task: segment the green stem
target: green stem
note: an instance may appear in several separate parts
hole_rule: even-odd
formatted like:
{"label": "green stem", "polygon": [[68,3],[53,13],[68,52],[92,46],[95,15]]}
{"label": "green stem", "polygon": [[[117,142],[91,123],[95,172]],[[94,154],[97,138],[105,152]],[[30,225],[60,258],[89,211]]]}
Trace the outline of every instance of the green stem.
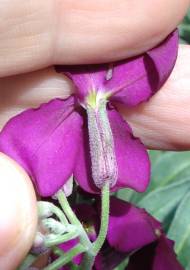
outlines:
{"label": "green stem", "polygon": [[64,252],[59,248],[56,246],[54,246],[51,248],[54,254],[59,257],[64,256]]}
{"label": "green stem", "polygon": [[56,206],[52,204],[52,212],[58,217],[62,224],[67,225],[68,225],[68,221],[62,211]]}
{"label": "green stem", "polygon": [[101,221],[99,234],[96,240],[93,244],[93,251],[96,255],[98,253],[102,246],[106,238],[108,228],[109,218],[110,199],[109,184],[109,183],[107,183],[103,186],[102,190],[102,194],[101,199],[102,197],[101,210]]}
{"label": "green stem", "polygon": [[72,261],[73,257],[74,257],[79,254],[84,252],[85,250],[85,248],[80,244],[79,244],[73,248],[68,252],[63,255],[65,256],[62,256],[56,260],[51,264],[48,266],[43,269],[45,270],[56,270],[65,265],[71,261]]}
{"label": "green stem", "polygon": [[17,270],[23,270],[27,269],[33,264],[37,257],[33,255],[30,254],[28,255],[27,256],[22,263],[18,268]]}
{"label": "green stem", "polygon": [[[106,183],[103,187],[101,192],[102,194],[101,199],[102,197],[101,208],[101,221],[99,234],[95,242],[92,244],[89,239],[88,236],[85,231],[80,222],[72,210],[69,204],[65,195],[62,191],[59,191],[57,196],[60,204],[71,224],[72,224],[76,225],[79,229],[81,233],[81,235],[79,236],[81,244],[85,247],[86,247],[86,251],[81,265],[79,269],[84,270],[88,270],[92,269],[95,257],[98,253],[102,246],[106,238],[108,227],[109,218],[110,198],[109,187],[109,183]],[[44,269],[47,270],[55,270],[53,269]]]}
{"label": "green stem", "polygon": [[[51,248],[54,254],[58,257],[64,256],[65,253],[62,251],[64,250],[62,250],[56,246],[55,246]],[[78,266],[73,263],[74,262],[70,262],[66,265],[68,265],[69,269],[74,270],[78,270]]]}
{"label": "green stem", "polygon": [[60,190],[57,195],[57,197],[62,208],[64,212],[69,220],[71,224],[76,225],[79,230],[80,234],[79,236],[81,244],[86,247],[87,251],[91,251],[92,244],[89,239],[88,236],[80,222],[73,211],[69,204],[65,195],[63,191]]}
{"label": "green stem", "polygon": [[[96,240],[92,245],[92,250],[91,254],[86,253],[84,256],[80,269],[81,270],[88,269],[86,270],[92,269],[92,267],[94,263],[95,258],[102,246],[106,238],[108,227],[109,218],[110,198],[109,187],[109,183],[106,183],[103,187],[101,192],[102,194],[101,199],[102,197],[101,210],[101,221],[99,234]],[[93,253],[93,257],[92,255]]]}
{"label": "green stem", "polygon": [[75,238],[79,236],[79,232],[75,231],[74,232],[72,231],[70,232],[69,232],[63,235],[57,235],[53,238],[55,239],[50,239],[52,238],[48,239],[48,238],[44,241],[44,245],[47,247],[49,247],[60,244],[61,243],[63,243],[67,241]]}
{"label": "green stem", "polygon": [[91,270],[93,266],[95,258],[95,256],[93,256],[87,253],[85,253],[81,264],[79,268],[79,270]]}

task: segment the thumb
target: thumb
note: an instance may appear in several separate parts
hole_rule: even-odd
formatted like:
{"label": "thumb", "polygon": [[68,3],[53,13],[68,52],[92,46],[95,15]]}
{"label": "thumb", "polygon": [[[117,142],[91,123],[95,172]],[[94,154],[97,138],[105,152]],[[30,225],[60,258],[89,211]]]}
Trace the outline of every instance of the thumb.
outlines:
{"label": "thumb", "polygon": [[37,214],[36,199],[34,190],[31,182],[28,176],[24,170],[18,165],[13,160],[1,153],[0,154],[0,240],[0,269],[12,270],[17,268],[28,252],[33,242],[35,234],[37,223]]}

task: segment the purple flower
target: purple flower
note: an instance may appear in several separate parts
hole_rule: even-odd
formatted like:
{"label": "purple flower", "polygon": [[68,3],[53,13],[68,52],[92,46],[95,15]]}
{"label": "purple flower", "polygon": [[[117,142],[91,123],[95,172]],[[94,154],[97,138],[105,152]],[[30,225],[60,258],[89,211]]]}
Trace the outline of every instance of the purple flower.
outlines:
{"label": "purple flower", "polygon": [[148,245],[142,249],[136,252],[130,259],[129,264],[126,270],[137,270],[142,269],[142,265],[143,265],[143,269],[150,270],[184,270],[184,269],[177,260],[175,254],[173,250],[173,241],[167,239],[163,234],[157,241],[153,243]]}
{"label": "purple flower", "polygon": [[114,102],[120,102],[128,106],[134,106],[149,99],[163,84],[168,77],[175,63],[178,45],[178,35],[176,31],[171,34],[160,45],[140,56],[110,65],[67,67],[60,66],[58,71],[64,71],[74,82],[76,86],[76,94],[65,100],[55,99],[46,104],[41,105],[38,109],[29,109],[10,120],[0,134],[0,150],[14,159],[24,167],[36,185],[39,194],[43,196],[51,196],[61,188],[72,175],[81,187],[88,192],[97,193],[101,187],[108,180],[112,191],[125,187],[129,187],[143,193],[149,183],[150,167],[148,156],[145,148],[139,140],[133,137],[131,129],[114,108]]}
{"label": "purple flower", "polygon": [[[183,269],[177,260],[173,248],[173,242],[167,239],[162,230],[160,223],[146,212],[145,210],[138,208],[129,203],[114,197],[111,197],[110,217],[107,237],[106,241],[95,260],[95,264],[93,269],[100,270],[106,269],[111,270],[124,260],[126,256],[132,254],[127,270],[139,270],[143,265],[142,269],[149,270],[181,270]],[[76,206],[76,213],[81,222],[85,225],[87,232],[91,235],[94,230],[93,242],[99,227],[99,207],[81,204]],[[65,251],[67,251],[74,246],[77,242],[75,239],[59,246]],[[74,261],[77,265],[81,263],[82,255],[75,257]]]}

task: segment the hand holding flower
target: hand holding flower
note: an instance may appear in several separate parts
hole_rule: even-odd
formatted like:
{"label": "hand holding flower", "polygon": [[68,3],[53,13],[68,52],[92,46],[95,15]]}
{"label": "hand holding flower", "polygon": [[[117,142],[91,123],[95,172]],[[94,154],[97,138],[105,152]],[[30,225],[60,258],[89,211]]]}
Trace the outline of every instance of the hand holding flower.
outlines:
{"label": "hand holding flower", "polygon": [[[19,65],[18,66],[18,62],[12,63],[12,61],[7,61],[7,63],[11,63],[11,68],[9,64],[6,68],[2,68],[2,72],[6,72],[1,75],[15,74],[15,65],[18,69],[16,70],[19,72],[23,72],[41,67],[46,65],[43,61],[39,63],[34,59],[34,61],[28,61],[30,62],[29,69],[28,66],[25,70],[25,66],[24,62],[20,62],[23,64]],[[22,76],[21,76],[19,80],[19,77],[17,77],[9,78],[9,83],[5,83],[7,82],[7,79],[2,79],[2,83],[1,86],[5,91],[4,84],[5,86],[12,82],[17,81],[17,86],[21,78],[22,81]],[[40,73],[45,75],[44,77],[45,81],[49,79],[50,79],[51,75],[53,80],[55,78],[53,77],[60,78],[60,76],[55,75],[50,72],[43,71],[45,72]],[[38,73],[34,73],[30,75],[32,80],[33,80],[34,77],[38,77]],[[90,62],[94,61],[93,62],[95,61],[91,59],[91,56],[90,56],[88,61]],[[26,79],[29,78],[28,75],[23,75]],[[149,144],[153,144],[149,138],[148,142]],[[80,59],[76,61],[78,61],[81,63],[80,56],[79,58],[74,58],[76,59]],[[174,25],[173,20],[171,20],[172,22],[169,26]],[[41,60],[45,59],[43,57],[41,58],[39,57],[40,61]],[[150,40],[150,44],[153,44],[151,38]],[[63,88],[61,84],[63,83],[60,83],[61,87],[61,92]],[[116,58],[120,58],[119,54]],[[187,4],[184,0],[184,4],[187,5]],[[140,51],[145,49],[140,48]],[[163,144],[162,144],[164,147],[168,147]],[[120,50],[120,54],[123,55],[121,51]],[[31,89],[35,89],[35,85],[34,87]],[[137,112],[137,118],[138,116],[138,110]],[[133,119],[131,117],[132,121],[133,123]],[[139,52],[137,49],[135,53],[138,51]],[[158,97],[158,101],[159,103],[159,99]],[[145,140],[146,142],[146,138],[145,136]],[[180,13],[181,12],[177,13],[180,14]],[[109,54],[108,57],[110,57]],[[63,61],[60,62],[63,63]],[[172,4],[173,6],[173,1]],[[101,54],[102,56],[102,51]],[[14,58],[17,59],[19,58]],[[99,61],[101,60],[96,60]],[[137,133],[138,135],[138,130]]]}

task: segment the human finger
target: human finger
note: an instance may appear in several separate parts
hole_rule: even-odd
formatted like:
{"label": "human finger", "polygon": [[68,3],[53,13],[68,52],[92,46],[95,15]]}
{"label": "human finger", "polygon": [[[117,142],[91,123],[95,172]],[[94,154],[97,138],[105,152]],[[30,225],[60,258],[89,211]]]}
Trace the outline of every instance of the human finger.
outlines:
{"label": "human finger", "polygon": [[34,190],[31,182],[28,176],[24,170],[11,159],[4,154],[0,153],[0,240],[0,269],[12,270],[17,268],[28,252],[32,245],[35,236],[37,224],[37,216],[36,199]]}
{"label": "human finger", "polygon": [[47,69],[20,75],[9,77],[4,78],[0,78],[0,130],[6,122],[13,116],[26,109],[32,107],[38,107],[42,103],[47,102],[51,99],[56,98],[65,98],[72,94],[73,86],[67,78],[62,75],[55,72],[54,68],[47,68]]}
{"label": "human finger", "polygon": [[[181,150],[190,149],[190,137],[188,136],[190,129],[188,124],[190,120],[190,111],[189,107],[190,101],[190,72],[189,68],[190,64],[189,56],[190,52],[190,46],[181,45],[175,68],[165,85],[147,102],[133,108],[129,108],[118,106],[119,109],[132,128],[135,135],[140,138],[147,147],[155,149],[164,149]],[[51,68],[39,71],[12,77],[0,79],[0,128],[13,116],[27,108],[32,107],[37,107],[42,103],[56,97],[64,98],[69,96],[74,91],[71,83],[62,75],[58,74]]]}
{"label": "human finger", "polygon": [[163,87],[147,102],[133,108],[127,108],[123,106],[118,106],[120,111],[131,126],[135,136],[140,137],[144,144],[151,149],[174,150],[189,150],[190,148],[190,130],[190,106],[189,108],[190,100],[190,68],[189,70],[190,62],[189,58],[190,50],[190,46],[186,45],[181,45],[176,65],[170,77]]}
{"label": "human finger", "polygon": [[151,2],[146,0],[137,1],[113,0],[99,0],[95,1],[81,0],[76,1],[74,0],[35,0],[31,1],[17,0],[6,0],[0,2],[0,16],[1,20],[0,29],[0,77],[32,71],[56,64],[74,64],[91,63],[110,62],[132,56],[143,52],[156,45],[162,40],[179,24],[186,12],[190,2],[190,0],[170,0],[152,0]]}

